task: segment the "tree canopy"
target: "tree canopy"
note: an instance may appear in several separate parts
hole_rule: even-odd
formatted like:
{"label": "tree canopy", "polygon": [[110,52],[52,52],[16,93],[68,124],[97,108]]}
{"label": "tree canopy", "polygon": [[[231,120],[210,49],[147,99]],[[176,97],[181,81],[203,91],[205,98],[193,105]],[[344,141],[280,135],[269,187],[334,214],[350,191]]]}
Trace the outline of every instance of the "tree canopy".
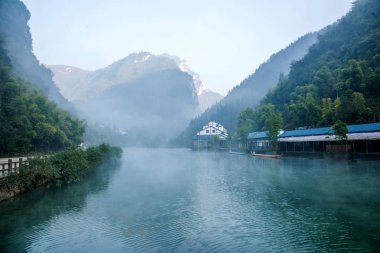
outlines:
{"label": "tree canopy", "polygon": [[37,151],[40,152],[60,150],[69,147],[78,145],[82,140],[82,136],[85,130],[83,122],[74,118],[67,112],[57,107],[57,105],[46,98],[46,96],[39,91],[32,89],[28,84],[12,75],[8,63],[9,61],[0,44],[0,155],[5,155],[24,154]]}
{"label": "tree canopy", "polygon": [[274,110],[281,114],[284,129],[293,129],[299,127],[317,127],[330,126],[339,121],[345,122],[349,124],[380,122],[380,2],[376,0],[360,0],[355,2],[351,11],[339,21],[323,30],[318,37],[318,42],[311,47],[303,59],[293,63],[288,76],[280,79],[275,89],[267,94],[253,112],[253,122],[251,131],[268,129],[263,120],[268,112],[267,107],[274,107]]}

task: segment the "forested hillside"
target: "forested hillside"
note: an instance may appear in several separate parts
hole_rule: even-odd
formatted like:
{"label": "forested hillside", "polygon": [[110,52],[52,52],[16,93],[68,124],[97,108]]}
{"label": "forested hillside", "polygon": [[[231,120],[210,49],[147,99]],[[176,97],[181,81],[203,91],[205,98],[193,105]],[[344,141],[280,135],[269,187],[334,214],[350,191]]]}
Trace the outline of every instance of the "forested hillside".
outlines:
{"label": "forested hillside", "polygon": [[10,61],[0,44],[0,156],[20,154],[24,155],[31,152],[51,151],[60,150],[72,146],[77,146],[81,141],[82,136],[84,132],[84,125],[81,121],[74,119],[66,112],[58,108],[56,104],[48,100],[40,91],[34,90],[30,86],[20,79],[12,76],[11,69],[9,65]]}
{"label": "forested hillside", "polygon": [[52,74],[50,70],[41,64],[33,53],[32,46],[32,39],[28,23],[30,18],[30,14],[28,10],[22,2],[18,0],[0,0],[0,37],[2,41],[2,45],[9,58],[11,67],[10,71],[14,73],[19,77],[31,84],[32,86],[41,91],[51,100],[57,103],[62,108],[74,112],[74,107],[62,96],[52,80]]}
{"label": "forested hillside", "polygon": [[265,122],[269,111],[277,112],[282,119],[284,129],[291,129],[299,127],[309,127],[330,126],[338,120],[351,124],[359,123],[380,122],[380,2],[376,0],[360,0],[355,2],[351,11],[343,18],[320,33],[317,44],[313,45],[306,56],[301,60],[292,65],[289,75],[279,81],[277,87],[264,98],[254,112],[245,111],[240,118],[240,129],[262,130],[267,128]]}
{"label": "forested hillside", "polygon": [[66,109],[72,109],[69,103],[60,95],[51,78],[51,72],[39,63],[32,51],[32,40],[27,23],[30,15],[24,4],[17,0],[0,0],[0,7],[0,156],[17,155],[25,155],[32,152],[41,152],[61,150],[71,146],[76,146],[82,142],[82,136],[84,132],[84,123],[74,118],[67,112],[59,108],[55,103],[50,101],[47,96]]}
{"label": "forested hillside", "polygon": [[207,124],[210,121],[215,121],[225,126],[230,132],[234,132],[236,130],[237,118],[240,112],[246,108],[256,106],[269,90],[275,87],[278,81],[280,76],[288,74],[291,64],[300,59],[305,55],[309,47],[316,41],[317,35],[316,33],[310,33],[300,38],[286,48],[271,56],[269,60],[259,66],[255,73],[249,76],[229,92],[225,98],[215,105],[211,107],[202,114],[190,122],[189,126],[187,128],[173,143],[175,145],[186,145],[191,139],[192,135],[201,129],[203,125]]}

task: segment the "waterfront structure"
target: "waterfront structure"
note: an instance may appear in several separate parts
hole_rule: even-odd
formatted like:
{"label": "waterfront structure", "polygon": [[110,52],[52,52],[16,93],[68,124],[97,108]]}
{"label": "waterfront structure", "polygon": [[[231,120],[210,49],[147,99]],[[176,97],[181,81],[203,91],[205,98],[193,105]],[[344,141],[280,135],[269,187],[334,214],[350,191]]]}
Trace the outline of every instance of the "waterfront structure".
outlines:
{"label": "waterfront structure", "polygon": [[204,149],[215,148],[222,149],[227,148],[227,143],[228,133],[226,128],[220,124],[216,122],[212,121],[210,121],[207,125],[203,126],[202,130],[198,132],[193,136],[192,141],[193,146],[192,144],[193,149]]}
{"label": "waterfront structure", "polygon": [[249,133],[247,140],[248,140],[248,149],[250,152],[261,153],[265,153],[271,150],[272,146],[272,143],[268,140],[268,136],[269,132],[267,131],[263,131],[259,132],[255,132]]}
{"label": "waterfront structure", "polygon": [[[278,152],[283,153],[346,153],[369,154],[380,154],[380,123],[368,123],[370,124],[350,125],[347,126],[348,131],[346,140],[341,140],[338,136],[334,135],[334,130],[330,127],[294,130],[286,131],[279,135],[278,143],[279,142]],[[267,132],[255,132],[248,135],[248,144],[250,151],[260,152],[264,152],[264,153],[270,149],[271,145],[267,137]]]}

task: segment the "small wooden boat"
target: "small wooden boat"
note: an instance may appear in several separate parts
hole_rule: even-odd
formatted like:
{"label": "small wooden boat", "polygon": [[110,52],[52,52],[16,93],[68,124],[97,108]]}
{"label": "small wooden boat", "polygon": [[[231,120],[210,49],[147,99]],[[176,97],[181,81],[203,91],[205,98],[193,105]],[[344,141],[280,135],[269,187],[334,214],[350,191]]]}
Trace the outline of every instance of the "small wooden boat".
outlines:
{"label": "small wooden boat", "polygon": [[274,158],[276,159],[281,158],[281,155],[271,154],[257,154],[254,152],[252,152],[252,155],[256,157],[265,158]]}

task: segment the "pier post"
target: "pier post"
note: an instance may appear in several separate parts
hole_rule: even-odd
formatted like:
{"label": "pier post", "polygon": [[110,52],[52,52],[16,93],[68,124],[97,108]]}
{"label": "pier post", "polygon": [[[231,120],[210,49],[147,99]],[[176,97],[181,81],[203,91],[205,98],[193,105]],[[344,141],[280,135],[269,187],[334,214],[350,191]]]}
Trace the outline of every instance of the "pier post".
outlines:
{"label": "pier post", "polygon": [[12,159],[8,159],[8,175],[12,173]]}
{"label": "pier post", "polygon": [[23,160],[20,156],[19,161],[19,165],[17,171],[19,171],[19,168],[22,166]]}

